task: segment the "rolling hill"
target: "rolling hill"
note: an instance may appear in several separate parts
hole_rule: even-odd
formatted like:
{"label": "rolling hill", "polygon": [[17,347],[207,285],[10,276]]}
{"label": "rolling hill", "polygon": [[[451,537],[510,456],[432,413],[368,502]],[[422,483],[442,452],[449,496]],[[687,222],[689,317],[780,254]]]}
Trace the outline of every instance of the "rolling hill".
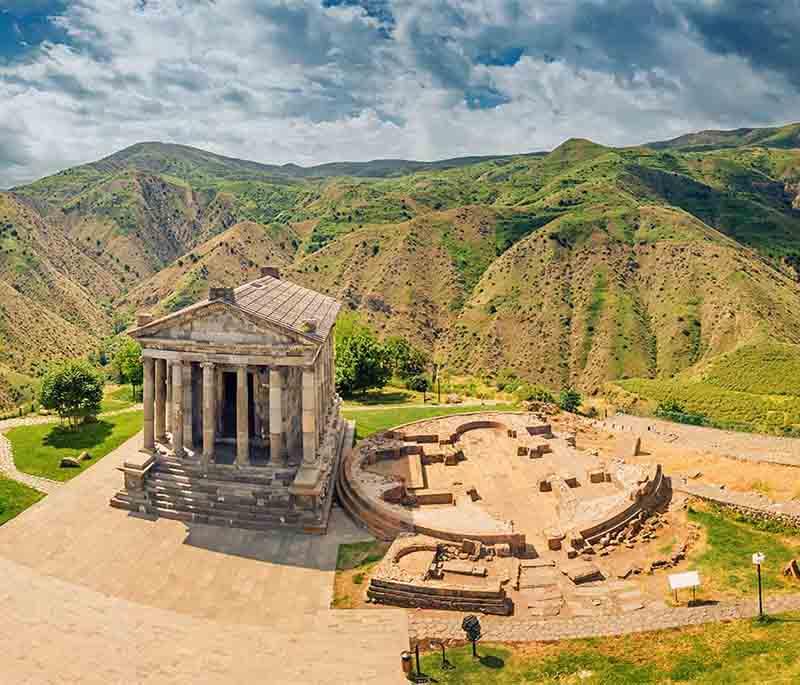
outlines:
{"label": "rolling hill", "polygon": [[583,139],[571,139],[549,153],[419,162],[400,160],[328,164],[309,168],[260,164],[172,144],[140,143],[96,162],[71,169],[0,194],[0,367],[28,374],[53,356],[80,354],[129,320],[135,310],[171,311],[204,296],[209,283],[237,284],[255,276],[262,264],[277,264],[288,277],[338,297],[361,314],[379,334],[405,334],[456,371],[490,375],[503,368],[555,388],[571,382],[593,393],[611,379],[664,378],[696,370],[739,348],[800,343],[800,124],[780,128],[698,133],[640,147],[613,149]]}

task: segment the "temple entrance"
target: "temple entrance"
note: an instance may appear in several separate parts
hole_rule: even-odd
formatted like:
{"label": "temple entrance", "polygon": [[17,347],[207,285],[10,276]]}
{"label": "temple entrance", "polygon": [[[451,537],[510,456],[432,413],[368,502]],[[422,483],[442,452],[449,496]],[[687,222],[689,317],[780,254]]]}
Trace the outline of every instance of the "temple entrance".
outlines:
{"label": "temple entrance", "polygon": [[[222,395],[221,434],[222,438],[236,439],[237,415],[237,372],[226,372],[222,373],[223,390]],[[254,377],[252,373],[247,373],[248,399],[248,433],[251,437],[254,435],[255,417]]]}

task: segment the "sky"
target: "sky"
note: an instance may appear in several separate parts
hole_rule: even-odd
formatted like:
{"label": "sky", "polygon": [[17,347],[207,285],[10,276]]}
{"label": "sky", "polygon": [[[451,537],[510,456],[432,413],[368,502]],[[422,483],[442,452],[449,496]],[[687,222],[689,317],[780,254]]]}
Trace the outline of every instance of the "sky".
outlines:
{"label": "sky", "polygon": [[776,125],[800,120],[800,0],[210,0],[0,0],[0,187],[10,187],[143,141],[176,142],[262,162],[307,164],[381,158],[437,159],[470,154],[503,154],[552,149],[570,136],[610,145],[630,145],[704,129]]}

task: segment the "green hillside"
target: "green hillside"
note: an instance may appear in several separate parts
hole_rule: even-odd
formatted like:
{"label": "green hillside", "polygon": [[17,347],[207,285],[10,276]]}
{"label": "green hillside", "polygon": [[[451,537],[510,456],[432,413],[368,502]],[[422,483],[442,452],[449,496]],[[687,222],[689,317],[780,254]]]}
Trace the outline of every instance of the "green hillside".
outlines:
{"label": "green hillside", "polygon": [[62,354],[51,347],[37,352],[24,345],[13,324],[28,302],[55,317],[46,327],[68,343],[62,353],[74,355],[140,308],[167,312],[202,297],[211,281],[233,285],[253,277],[264,262],[277,263],[288,277],[338,297],[382,335],[402,333],[427,349],[456,373],[490,376],[502,367],[555,388],[571,382],[593,393],[613,379],[662,379],[678,374],[708,373],[707,386],[741,392],[731,381],[739,365],[759,365],[738,348],[800,344],[800,151],[796,140],[800,124],[780,128],[701,133],[643,147],[615,149],[572,138],[550,153],[424,162],[389,160],[304,167],[259,164],[173,144],[140,143],[99,161],[62,172],[0,196],[8,209],[0,212],[0,281],[11,290],[0,301],[10,312],[0,337],[15,354],[0,360],[14,368]]}

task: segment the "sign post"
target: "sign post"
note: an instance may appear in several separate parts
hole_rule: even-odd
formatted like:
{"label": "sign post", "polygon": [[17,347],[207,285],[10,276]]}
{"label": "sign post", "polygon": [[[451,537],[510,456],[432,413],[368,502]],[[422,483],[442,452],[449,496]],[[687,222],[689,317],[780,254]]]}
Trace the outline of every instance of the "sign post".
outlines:
{"label": "sign post", "polygon": [[697,571],[689,571],[681,573],[668,575],[668,579],[670,588],[674,593],[676,605],[678,602],[678,589],[692,588],[692,602],[696,601],[696,588],[700,586],[701,582]]}

